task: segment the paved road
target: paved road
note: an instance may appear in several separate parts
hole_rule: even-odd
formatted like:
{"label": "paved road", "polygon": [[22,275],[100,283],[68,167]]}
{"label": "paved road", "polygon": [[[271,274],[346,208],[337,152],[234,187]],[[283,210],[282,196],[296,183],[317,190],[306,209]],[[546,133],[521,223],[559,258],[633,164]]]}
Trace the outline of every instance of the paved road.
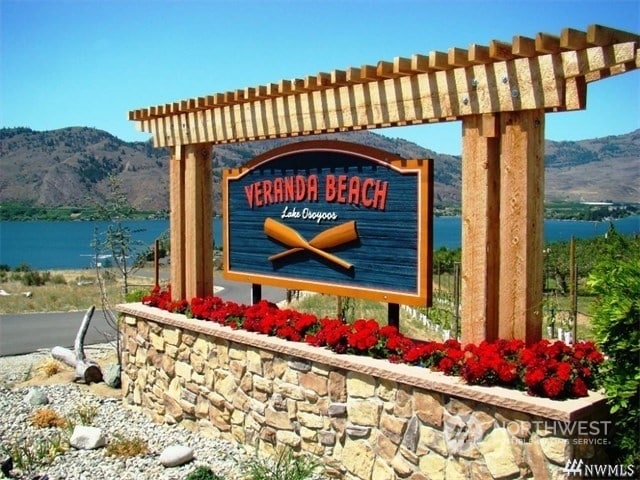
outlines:
{"label": "paved road", "polygon": [[[29,314],[12,314],[0,315],[0,356],[9,356],[30,353],[39,349],[50,349],[56,346],[72,347],[77,332],[86,311],[73,312]],[[245,283],[227,281],[216,277],[213,284],[224,288],[216,294],[224,299],[246,304],[251,304],[251,286]],[[104,312],[96,310],[92,318],[90,327],[85,338],[85,345],[110,342],[114,334],[105,317]],[[285,289],[262,286],[262,298],[270,301],[278,302],[285,299]]]}

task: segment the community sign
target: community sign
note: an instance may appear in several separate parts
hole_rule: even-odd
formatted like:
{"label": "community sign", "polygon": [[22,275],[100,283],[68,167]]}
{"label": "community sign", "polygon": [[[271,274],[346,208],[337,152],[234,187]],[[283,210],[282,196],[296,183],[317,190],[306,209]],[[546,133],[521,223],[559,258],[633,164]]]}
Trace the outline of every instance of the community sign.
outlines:
{"label": "community sign", "polygon": [[334,141],[306,141],[279,147],[255,158],[242,168],[226,170],[223,175],[223,209],[224,277],[234,280],[394,303],[429,306],[431,299],[432,201],[433,169],[431,160],[406,160],[384,151],[356,144]]}

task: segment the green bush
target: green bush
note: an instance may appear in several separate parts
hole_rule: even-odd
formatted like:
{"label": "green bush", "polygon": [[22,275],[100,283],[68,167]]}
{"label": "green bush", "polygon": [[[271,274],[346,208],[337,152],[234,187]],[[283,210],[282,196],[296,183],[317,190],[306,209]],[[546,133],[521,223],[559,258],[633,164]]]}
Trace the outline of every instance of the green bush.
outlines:
{"label": "green bush", "polygon": [[210,467],[203,466],[199,466],[195,470],[188,474],[185,480],[224,480],[223,478],[213,472]]}
{"label": "green bush", "polygon": [[28,272],[32,270],[29,264],[24,262],[22,263],[16,267],[14,269],[15,272]]}
{"label": "green bush", "polygon": [[640,253],[635,245],[611,230],[607,235],[607,250],[590,275],[588,283],[596,297],[592,307],[593,317],[593,332],[601,350],[606,355],[606,360],[601,369],[600,382],[604,388],[615,428],[613,430],[612,447],[609,452],[613,460],[627,464],[640,464],[640,440],[638,434],[640,426]]}
{"label": "green bush", "polygon": [[55,285],[66,285],[67,283],[65,278],[64,275],[60,274],[55,274],[51,276],[50,281]]}
{"label": "green bush", "polygon": [[141,302],[143,297],[151,293],[150,289],[137,288],[139,289],[130,290],[130,291],[126,293],[125,297],[125,301],[129,303]]}
{"label": "green bush", "polygon": [[25,286],[39,286],[44,285],[50,280],[51,276],[50,272],[46,272],[42,273],[34,270],[23,272],[22,276],[21,281]]}
{"label": "green bush", "polygon": [[274,459],[256,457],[246,462],[242,467],[248,479],[255,480],[306,480],[311,478],[315,471],[321,468],[321,464],[313,458],[307,455],[296,456],[293,450],[289,447],[279,448]]}

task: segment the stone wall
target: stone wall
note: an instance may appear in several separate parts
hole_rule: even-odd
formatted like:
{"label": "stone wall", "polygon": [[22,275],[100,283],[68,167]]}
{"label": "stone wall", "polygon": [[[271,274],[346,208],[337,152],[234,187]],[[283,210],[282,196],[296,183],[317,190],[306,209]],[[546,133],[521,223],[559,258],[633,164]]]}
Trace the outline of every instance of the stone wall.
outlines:
{"label": "stone wall", "polygon": [[328,478],[389,480],[394,479],[497,479],[520,478],[550,479],[565,478],[562,470],[569,459],[593,459],[602,450],[589,443],[594,433],[567,429],[578,420],[603,420],[604,399],[594,392],[587,398],[558,402],[528,396],[522,393],[495,387],[470,387],[456,377],[449,377],[417,367],[392,364],[386,361],[348,355],[337,355],[320,348],[229,328],[136,304],[118,306],[124,317],[121,323],[124,403],[141,408],[158,422],[176,423],[271,453],[282,444],[322,459]]}

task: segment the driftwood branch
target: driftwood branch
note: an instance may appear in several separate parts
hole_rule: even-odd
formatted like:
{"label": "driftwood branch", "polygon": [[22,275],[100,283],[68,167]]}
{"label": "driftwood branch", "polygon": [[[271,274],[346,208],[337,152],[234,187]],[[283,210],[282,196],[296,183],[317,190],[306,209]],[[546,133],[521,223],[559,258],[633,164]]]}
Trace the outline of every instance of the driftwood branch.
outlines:
{"label": "driftwood branch", "polygon": [[56,346],[51,351],[52,357],[57,359],[75,368],[75,376],[74,381],[88,384],[101,382],[103,378],[102,372],[99,366],[95,361],[87,360],[84,350],[84,340],[92,317],[95,310],[95,306],[91,306],[87,311],[84,316],[81,324],[75,339],[73,351],[64,347]]}

